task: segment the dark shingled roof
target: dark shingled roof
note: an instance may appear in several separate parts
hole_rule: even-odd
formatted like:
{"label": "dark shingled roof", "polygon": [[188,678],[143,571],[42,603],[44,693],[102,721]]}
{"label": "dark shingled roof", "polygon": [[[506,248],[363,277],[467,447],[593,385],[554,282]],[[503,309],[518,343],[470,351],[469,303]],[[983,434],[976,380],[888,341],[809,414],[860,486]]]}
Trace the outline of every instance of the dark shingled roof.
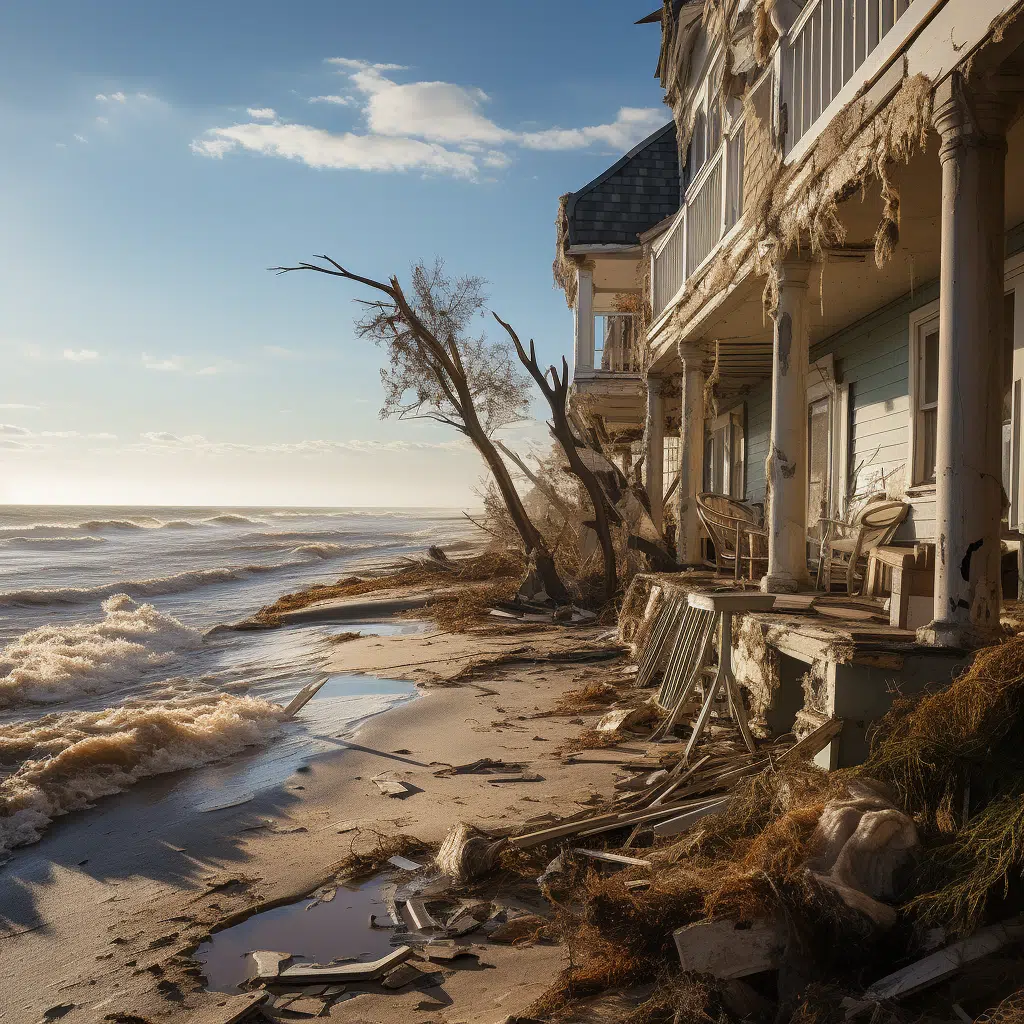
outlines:
{"label": "dark shingled roof", "polygon": [[569,245],[602,244],[638,244],[638,236],[678,210],[680,205],[680,178],[675,124],[670,122],[642,142],[592,182],[572,194],[566,206]]}

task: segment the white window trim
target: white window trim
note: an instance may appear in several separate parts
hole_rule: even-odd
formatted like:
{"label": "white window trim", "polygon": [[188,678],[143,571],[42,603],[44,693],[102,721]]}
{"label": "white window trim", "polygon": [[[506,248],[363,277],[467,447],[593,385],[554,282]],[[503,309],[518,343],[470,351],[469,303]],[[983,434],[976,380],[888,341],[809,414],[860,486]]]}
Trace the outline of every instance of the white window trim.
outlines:
{"label": "white window trim", "polygon": [[919,375],[920,346],[924,336],[924,329],[938,322],[939,310],[939,301],[935,300],[909,313],[908,386],[909,406],[908,447],[906,464],[909,470],[908,493],[912,495],[932,493],[935,489],[935,484],[922,482],[921,455],[918,449],[918,393],[920,388]]}
{"label": "white window trim", "polygon": [[[829,514],[834,517],[841,515],[845,508],[847,497],[847,482],[849,459],[849,386],[836,383],[833,354],[829,353],[810,364],[806,394],[806,406],[825,397],[832,397],[830,432],[831,440],[829,456],[829,483],[830,491]],[[809,464],[809,451],[805,454]]]}
{"label": "white window trim", "polygon": [[732,447],[733,439],[731,435],[732,415],[737,415],[741,423],[738,462],[740,467],[739,496],[732,500],[745,501],[746,494],[746,412],[744,403],[740,403],[721,413],[709,424],[705,434],[712,442],[713,447],[715,432],[727,427],[726,435],[729,457],[724,463],[723,494],[733,497],[732,478]]}

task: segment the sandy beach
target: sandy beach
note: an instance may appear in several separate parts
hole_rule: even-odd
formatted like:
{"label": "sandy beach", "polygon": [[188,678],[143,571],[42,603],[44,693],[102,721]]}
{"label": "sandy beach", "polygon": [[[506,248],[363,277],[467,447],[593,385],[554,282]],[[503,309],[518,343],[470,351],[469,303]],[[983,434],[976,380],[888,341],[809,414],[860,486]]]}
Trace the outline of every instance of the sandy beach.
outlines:
{"label": "sandy beach", "polygon": [[[217,995],[206,993],[200,967],[190,956],[210,933],[267,906],[291,902],[317,889],[351,848],[356,826],[388,835],[400,832],[434,845],[460,820],[495,829],[509,828],[543,812],[571,813],[593,793],[609,792],[614,769],[610,764],[565,764],[553,751],[598,717],[549,714],[561,694],[591,681],[621,680],[621,661],[555,664],[534,659],[594,642],[598,629],[514,626],[480,635],[432,632],[410,637],[368,637],[339,645],[331,669],[418,682],[421,696],[368,720],[284,784],[238,805],[204,812],[160,799],[171,777],[158,777],[90,811],[84,832],[71,815],[55,824],[39,844],[19,851],[0,877],[4,924],[0,947],[5,968],[0,981],[0,1019],[16,1022],[54,1019],[76,1021],[220,1020]],[[494,945],[469,968],[462,961],[443,968],[439,987],[362,995],[333,1005],[330,1019],[369,1022],[493,1022],[522,1009],[548,985],[562,965],[564,951],[556,944],[511,948]],[[436,778],[438,767],[484,757],[527,762],[542,780],[499,786],[476,774]],[[382,773],[411,787],[405,799],[388,799],[371,780]],[[208,789],[232,775],[234,758],[206,768]]]}

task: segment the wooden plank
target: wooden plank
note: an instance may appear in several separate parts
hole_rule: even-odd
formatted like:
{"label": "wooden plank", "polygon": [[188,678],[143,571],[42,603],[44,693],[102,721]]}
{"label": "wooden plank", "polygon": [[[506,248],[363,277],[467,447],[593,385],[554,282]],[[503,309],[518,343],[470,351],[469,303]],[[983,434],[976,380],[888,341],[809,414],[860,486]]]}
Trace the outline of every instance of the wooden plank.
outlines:
{"label": "wooden plank", "polygon": [[649,868],[652,866],[652,861],[583,848],[575,848],[574,852],[592,859],[619,865]]}
{"label": "wooden plank", "polygon": [[789,763],[802,759],[811,760],[839,734],[844,724],[842,719],[832,718],[827,721],[787,750],[779,759],[780,763]]}
{"label": "wooden plank", "polygon": [[763,920],[744,926],[730,920],[703,921],[675,930],[673,934],[682,969],[689,972],[710,974],[722,980],[741,978],[764,971],[776,969],[782,965],[786,942],[784,931],[776,925]]}
{"label": "wooden plank", "polygon": [[654,834],[663,837],[676,835],[686,831],[704,817],[720,812],[727,806],[731,798],[727,796],[709,803],[704,806],[663,822],[653,827]]}
{"label": "wooden plank", "polygon": [[873,983],[864,993],[864,1001],[874,1002],[904,998],[942,981],[958,972],[965,964],[989,955],[1024,937],[1024,915],[984,929],[967,939],[957,942]]}

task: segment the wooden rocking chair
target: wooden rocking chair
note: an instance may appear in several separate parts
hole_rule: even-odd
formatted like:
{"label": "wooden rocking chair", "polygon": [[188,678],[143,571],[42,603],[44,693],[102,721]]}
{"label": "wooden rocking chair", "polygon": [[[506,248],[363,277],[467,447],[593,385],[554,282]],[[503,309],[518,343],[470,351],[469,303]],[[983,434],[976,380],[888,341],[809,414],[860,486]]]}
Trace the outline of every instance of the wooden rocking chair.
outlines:
{"label": "wooden rocking chair", "polygon": [[702,491],[696,498],[698,513],[714,544],[716,569],[720,571],[731,569],[736,580],[741,578],[742,565],[746,562],[751,580],[755,579],[755,565],[768,568],[767,532],[762,526],[760,514],[753,508],[727,496]]}
{"label": "wooden rocking chair", "polygon": [[869,553],[875,548],[888,544],[909,513],[909,505],[899,500],[875,500],[867,504],[856,514],[851,522],[823,518],[819,521],[828,527],[823,539],[817,577],[818,588],[830,593],[833,572],[838,571],[845,576],[848,596],[853,596],[858,592],[866,571]]}

